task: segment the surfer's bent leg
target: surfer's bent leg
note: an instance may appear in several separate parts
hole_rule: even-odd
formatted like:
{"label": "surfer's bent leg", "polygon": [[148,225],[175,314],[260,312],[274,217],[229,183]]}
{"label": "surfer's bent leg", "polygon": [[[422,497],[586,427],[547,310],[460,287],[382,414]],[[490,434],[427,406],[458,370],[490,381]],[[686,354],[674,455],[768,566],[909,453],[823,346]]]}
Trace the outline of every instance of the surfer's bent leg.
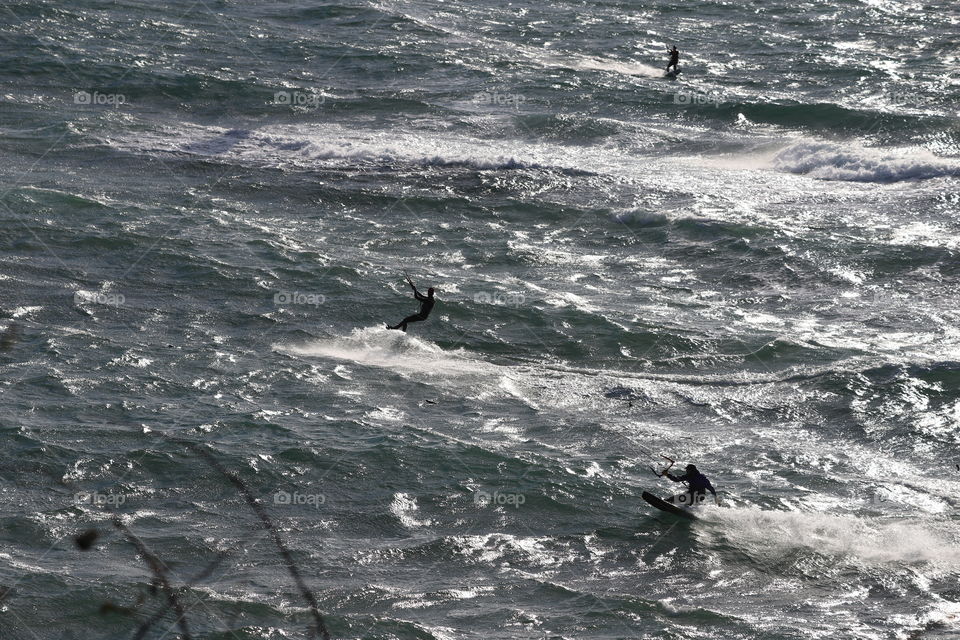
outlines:
{"label": "surfer's bent leg", "polygon": [[426,319],[425,317],[418,313],[419,314],[414,314],[405,318],[398,324],[387,328],[392,329],[399,329],[406,333],[408,323],[422,321]]}

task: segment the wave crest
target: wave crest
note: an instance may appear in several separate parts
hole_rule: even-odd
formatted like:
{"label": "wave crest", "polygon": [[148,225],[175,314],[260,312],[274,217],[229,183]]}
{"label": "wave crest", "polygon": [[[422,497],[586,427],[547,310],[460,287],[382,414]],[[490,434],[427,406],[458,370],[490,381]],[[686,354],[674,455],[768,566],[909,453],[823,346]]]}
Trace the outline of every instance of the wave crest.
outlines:
{"label": "wave crest", "polygon": [[921,180],[941,177],[960,176],[960,162],[939,157],[925,150],[883,150],[822,142],[801,142],[781,150],[773,159],[775,169],[787,172],[806,175],[823,180],[832,180],[887,183],[911,180]]}

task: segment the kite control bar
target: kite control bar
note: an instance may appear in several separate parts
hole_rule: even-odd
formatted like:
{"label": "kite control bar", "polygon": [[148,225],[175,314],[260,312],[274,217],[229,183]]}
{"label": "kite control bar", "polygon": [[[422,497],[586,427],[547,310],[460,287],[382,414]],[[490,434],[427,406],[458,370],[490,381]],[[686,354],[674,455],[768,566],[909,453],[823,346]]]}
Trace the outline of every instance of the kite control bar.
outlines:
{"label": "kite control bar", "polygon": [[659,456],[669,462],[669,463],[662,471],[658,471],[651,466],[650,468],[657,477],[662,477],[667,474],[676,461],[664,455]]}
{"label": "kite control bar", "polygon": [[411,288],[416,289],[416,288],[411,279],[408,272],[404,269],[404,275],[408,283],[411,287]]}

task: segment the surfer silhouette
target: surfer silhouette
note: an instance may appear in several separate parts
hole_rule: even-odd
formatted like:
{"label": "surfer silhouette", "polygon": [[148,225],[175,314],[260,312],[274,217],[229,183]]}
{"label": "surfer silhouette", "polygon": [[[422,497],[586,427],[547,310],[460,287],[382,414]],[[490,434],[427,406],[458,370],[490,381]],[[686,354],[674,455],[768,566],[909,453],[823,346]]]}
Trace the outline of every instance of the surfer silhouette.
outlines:
{"label": "surfer silhouette", "polygon": [[417,289],[408,275],[407,281],[413,290],[415,299],[420,302],[420,308],[418,312],[405,318],[399,323],[393,326],[387,325],[388,329],[394,330],[399,329],[406,333],[408,323],[423,321],[427,319],[436,301],[434,297],[434,287],[428,288],[427,295],[421,294]]}
{"label": "surfer silhouette", "polygon": [[0,335],[0,351],[6,351],[12,348],[14,344],[18,341],[20,333],[20,328],[18,324],[12,321],[5,330]]}
{"label": "surfer silhouette", "polygon": [[663,475],[671,480],[675,482],[685,482],[689,485],[686,493],[674,495],[666,499],[666,502],[683,505],[696,505],[701,503],[705,500],[708,489],[713,495],[715,502],[719,505],[720,501],[714,488],[707,477],[699,471],[694,464],[688,464],[685,469],[685,474],[681,476],[675,476],[667,471]]}
{"label": "surfer silhouette", "polygon": [[665,70],[668,74],[670,71],[671,66],[675,74],[678,70],[679,56],[680,54],[678,50],[675,45],[668,52],[670,57],[669,62]]}

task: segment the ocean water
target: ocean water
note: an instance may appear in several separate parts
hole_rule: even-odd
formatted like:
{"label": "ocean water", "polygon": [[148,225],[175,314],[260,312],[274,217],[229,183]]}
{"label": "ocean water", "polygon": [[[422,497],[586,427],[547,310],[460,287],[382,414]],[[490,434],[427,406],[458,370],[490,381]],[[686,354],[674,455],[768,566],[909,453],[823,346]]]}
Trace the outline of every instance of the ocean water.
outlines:
{"label": "ocean water", "polygon": [[[0,286],[0,496],[0,637],[21,640],[120,638],[286,639],[316,636],[366,639],[943,639],[960,637],[960,306],[960,48],[960,14],[955,3],[872,0],[730,2],[459,0],[377,2],[6,0],[0,6]],[[643,490],[665,495],[678,487],[653,475],[663,456],[697,464],[718,487],[724,505],[702,507],[695,523],[654,511],[639,498]],[[404,333],[383,328],[416,310],[404,272],[439,298],[431,318]],[[680,79],[661,77],[671,43],[682,50]]]}

